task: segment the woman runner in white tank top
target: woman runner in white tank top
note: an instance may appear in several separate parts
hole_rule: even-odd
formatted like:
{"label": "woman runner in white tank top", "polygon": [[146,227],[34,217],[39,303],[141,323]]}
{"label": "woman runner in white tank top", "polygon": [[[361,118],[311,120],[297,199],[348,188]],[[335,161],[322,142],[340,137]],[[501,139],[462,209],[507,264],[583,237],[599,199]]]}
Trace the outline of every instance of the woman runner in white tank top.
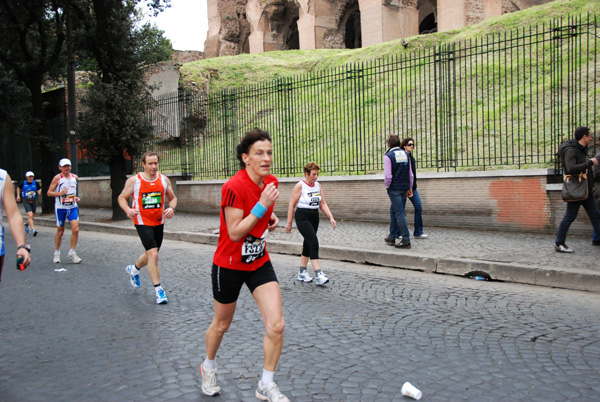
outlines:
{"label": "woman runner in white tank top", "polygon": [[286,228],[286,233],[290,234],[292,227],[292,221],[294,214],[294,208],[297,207],[295,215],[297,227],[304,239],[299,272],[297,280],[303,282],[311,282],[313,279],[307,271],[307,266],[310,259],[315,273],[315,283],[318,285],[323,285],[329,281],[320,268],[319,249],[319,242],[316,234],[319,226],[319,209],[321,209],[329,219],[334,231],[336,227],[336,222],[324,198],[322,189],[320,185],[317,181],[320,169],[319,165],[314,162],[309,162],[304,168],[305,178],[297,183],[292,192],[288,210],[288,216]]}

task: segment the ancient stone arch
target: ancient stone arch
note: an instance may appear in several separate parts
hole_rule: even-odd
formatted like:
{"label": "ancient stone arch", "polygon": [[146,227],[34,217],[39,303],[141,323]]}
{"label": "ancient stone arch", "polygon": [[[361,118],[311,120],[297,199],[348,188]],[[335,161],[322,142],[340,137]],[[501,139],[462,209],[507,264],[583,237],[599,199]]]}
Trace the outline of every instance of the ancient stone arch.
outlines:
{"label": "ancient stone arch", "polygon": [[423,34],[437,32],[437,0],[419,0],[417,7],[419,14],[419,34]]}
{"label": "ancient stone arch", "polygon": [[357,0],[347,5],[342,17],[340,20],[340,26],[339,31],[343,32],[344,38],[344,47],[348,49],[362,48],[362,32],[360,8]]}
{"label": "ancient stone arch", "polygon": [[322,21],[321,33],[322,37],[318,38],[314,48],[347,48],[352,49],[361,47],[362,41],[361,19],[360,11],[359,0],[346,0],[344,1],[338,1],[334,10],[334,14],[329,21]]}
{"label": "ancient stone arch", "polygon": [[300,7],[297,1],[293,0],[271,0],[265,3],[260,0],[249,0],[249,5],[251,20],[251,28],[250,41],[252,53],[268,51],[281,50],[300,49],[298,27],[299,11]]}
{"label": "ancient stone arch", "polygon": [[503,13],[516,11],[552,0],[212,0],[208,2],[209,30],[205,46],[205,57],[294,49],[347,48],[357,48],[426,33],[446,31],[463,27]]}

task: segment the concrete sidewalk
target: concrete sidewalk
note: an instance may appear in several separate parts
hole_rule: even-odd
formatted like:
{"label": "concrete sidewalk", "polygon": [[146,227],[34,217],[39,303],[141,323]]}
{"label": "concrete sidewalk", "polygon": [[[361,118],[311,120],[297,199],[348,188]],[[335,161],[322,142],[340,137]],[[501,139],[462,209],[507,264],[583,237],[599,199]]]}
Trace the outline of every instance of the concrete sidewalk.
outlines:
{"label": "concrete sidewalk", "polygon": [[[487,276],[492,280],[598,292],[600,288],[600,248],[591,245],[591,231],[589,238],[567,237],[567,244],[576,251],[572,254],[562,254],[554,251],[554,236],[546,234],[462,230],[435,227],[425,228],[428,239],[411,239],[412,246],[411,250],[402,250],[386,245],[383,240],[387,234],[388,225],[381,223],[349,221],[338,221],[337,229],[333,231],[328,221],[321,221],[319,230],[320,252],[323,270],[327,272],[327,259],[370,264],[442,274],[461,276]],[[218,235],[212,234],[219,226],[219,217],[214,215],[191,214],[179,212],[165,224],[165,238],[175,240],[217,245]],[[84,209],[80,210],[80,230],[137,235],[131,220],[111,222],[112,211],[106,209]],[[284,232],[285,217],[280,217],[280,228],[268,235],[268,250],[272,253],[300,255],[302,238],[296,228],[289,235]],[[54,227],[55,223],[53,215],[42,215],[36,218],[37,225]]]}

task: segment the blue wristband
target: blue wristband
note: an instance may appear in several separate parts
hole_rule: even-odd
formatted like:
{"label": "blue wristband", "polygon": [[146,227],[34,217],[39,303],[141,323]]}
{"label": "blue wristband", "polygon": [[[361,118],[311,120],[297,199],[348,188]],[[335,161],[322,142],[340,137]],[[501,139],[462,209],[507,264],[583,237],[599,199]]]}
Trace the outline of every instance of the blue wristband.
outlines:
{"label": "blue wristband", "polygon": [[253,209],[251,210],[251,214],[255,215],[258,219],[261,219],[267,210],[267,208],[263,206],[260,202],[257,202]]}

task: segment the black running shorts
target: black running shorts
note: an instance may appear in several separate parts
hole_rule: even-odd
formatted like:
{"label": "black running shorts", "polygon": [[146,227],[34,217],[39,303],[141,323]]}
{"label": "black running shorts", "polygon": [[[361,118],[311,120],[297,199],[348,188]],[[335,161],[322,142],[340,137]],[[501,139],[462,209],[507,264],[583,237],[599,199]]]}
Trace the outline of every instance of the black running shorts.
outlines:
{"label": "black running shorts", "polygon": [[256,288],[264,284],[271,282],[278,282],[274,269],[270,260],[266,263],[254,271],[244,271],[225,268],[217,266],[213,262],[212,269],[212,275],[213,295],[215,300],[223,304],[229,304],[237,301],[242,285],[246,284],[252,294]]}
{"label": "black running shorts", "polygon": [[143,245],[146,251],[155,248],[160,249],[163,239],[164,229],[164,225],[151,226],[145,225],[135,225],[137,231]]}
{"label": "black running shorts", "polygon": [[26,214],[28,212],[33,212],[35,215],[37,208],[37,200],[33,200],[33,202],[30,202],[26,199],[22,201],[25,209]]}

